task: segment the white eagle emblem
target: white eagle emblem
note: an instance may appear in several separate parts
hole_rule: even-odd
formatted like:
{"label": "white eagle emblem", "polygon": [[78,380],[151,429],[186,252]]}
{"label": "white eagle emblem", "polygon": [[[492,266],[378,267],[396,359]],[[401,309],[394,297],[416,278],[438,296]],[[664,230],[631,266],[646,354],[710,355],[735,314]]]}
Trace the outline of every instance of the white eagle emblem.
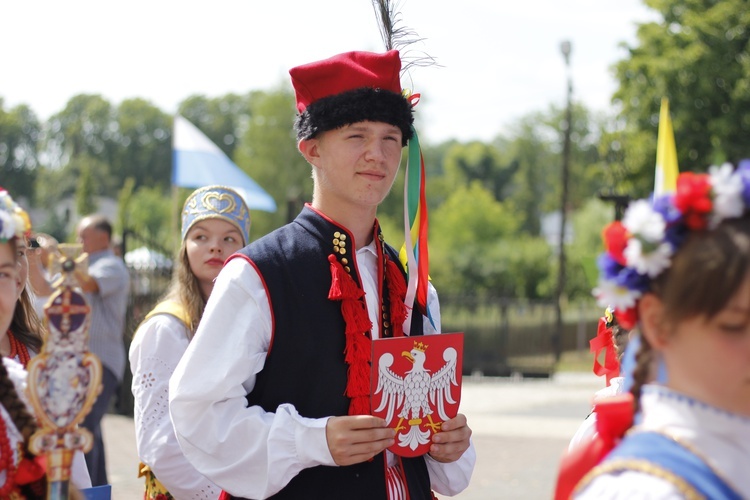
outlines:
{"label": "white eagle emblem", "polygon": [[[411,369],[406,371],[403,378],[390,369],[394,362],[394,356],[388,352],[383,353],[378,360],[378,376],[375,394],[382,393],[382,399],[375,412],[387,411],[385,420],[390,423],[397,411],[399,420],[395,428],[398,438],[397,446],[414,450],[421,446],[429,444],[431,435],[439,430],[442,422],[450,418],[446,413],[445,404],[457,404],[451,393],[453,386],[459,387],[456,379],[457,351],[452,347],[446,347],[442,354],[445,364],[434,373],[425,368],[428,345],[415,341],[412,350],[402,352],[402,356],[414,364]],[[434,420],[432,407],[436,409],[439,418]]]}

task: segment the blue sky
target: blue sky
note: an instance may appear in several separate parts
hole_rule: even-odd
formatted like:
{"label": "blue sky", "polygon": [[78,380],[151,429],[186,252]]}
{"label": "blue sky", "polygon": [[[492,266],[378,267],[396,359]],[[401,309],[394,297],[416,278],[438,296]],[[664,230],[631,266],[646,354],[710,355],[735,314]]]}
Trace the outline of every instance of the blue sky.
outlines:
{"label": "blue sky", "polygon": [[[116,104],[129,97],[144,97],[167,112],[175,112],[179,102],[194,93],[214,97],[228,93],[271,89],[288,81],[288,68],[350,50],[384,50],[370,0],[223,0],[201,1],[147,0],[113,1],[79,0],[4,2],[0,10],[5,25],[0,32],[0,46],[4,47],[4,73],[0,79],[0,94],[7,107],[26,102],[43,119],[62,109],[69,98],[80,93],[99,93]],[[565,104],[566,72],[559,45],[564,39],[572,42],[571,73],[574,84],[574,97],[596,110],[608,111],[615,81],[608,67],[626,54],[618,45],[635,42],[636,24],[656,17],[638,0],[400,0],[401,21],[426,40],[414,47],[436,57],[441,67],[415,68],[409,76],[415,90],[424,96],[416,111],[421,115],[420,133],[425,141],[437,142],[451,138],[490,140],[524,114],[545,109],[552,103]]]}

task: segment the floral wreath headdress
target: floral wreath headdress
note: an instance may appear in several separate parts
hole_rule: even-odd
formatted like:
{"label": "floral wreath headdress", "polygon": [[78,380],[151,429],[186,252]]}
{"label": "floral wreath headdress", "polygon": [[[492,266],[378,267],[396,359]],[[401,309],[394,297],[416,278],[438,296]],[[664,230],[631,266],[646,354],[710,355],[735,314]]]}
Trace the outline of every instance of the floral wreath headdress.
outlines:
{"label": "floral wreath headdress", "polygon": [[637,304],[641,297],[650,290],[652,281],[670,267],[674,253],[681,247],[689,233],[715,228],[723,220],[741,217],[750,206],[750,160],[742,160],[736,170],[728,162],[719,167],[711,166],[707,174],[687,172],[679,174],[675,192],[658,197],[653,200],[638,200],[629,205],[622,220],[611,223],[602,231],[606,250],[598,259],[600,274],[598,285],[593,292],[601,307],[613,306],[618,322],[623,328],[632,329],[638,322]]}
{"label": "floral wreath headdress", "polygon": [[30,235],[31,225],[29,216],[12,198],[5,188],[0,187],[0,243],[4,243],[14,238],[19,238]]}

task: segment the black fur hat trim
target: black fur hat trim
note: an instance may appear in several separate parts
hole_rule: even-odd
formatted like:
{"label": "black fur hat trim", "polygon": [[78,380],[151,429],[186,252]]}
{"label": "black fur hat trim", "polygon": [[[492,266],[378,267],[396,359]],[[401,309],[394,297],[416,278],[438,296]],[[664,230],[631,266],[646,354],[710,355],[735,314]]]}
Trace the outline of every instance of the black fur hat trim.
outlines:
{"label": "black fur hat trim", "polygon": [[363,121],[370,121],[387,123],[398,127],[402,133],[402,146],[406,145],[412,136],[411,126],[414,120],[410,103],[402,95],[387,90],[364,87],[325,97],[310,104],[297,118],[295,125],[298,140],[310,139],[322,132],[339,128],[351,124]]}

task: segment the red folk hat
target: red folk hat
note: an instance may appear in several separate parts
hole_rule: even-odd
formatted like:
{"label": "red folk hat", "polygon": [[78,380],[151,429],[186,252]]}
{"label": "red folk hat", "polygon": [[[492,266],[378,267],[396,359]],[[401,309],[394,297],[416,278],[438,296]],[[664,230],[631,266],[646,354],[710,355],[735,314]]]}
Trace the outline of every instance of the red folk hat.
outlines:
{"label": "red folk hat", "polygon": [[401,61],[397,50],[392,50],[382,54],[359,51],[354,51],[336,55],[327,59],[292,68],[290,72],[296,95],[297,109],[301,114],[312,103],[322,98],[358,88],[367,87],[389,90],[396,93],[401,94],[400,75]]}
{"label": "red folk hat", "polygon": [[313,138],[319,133],[362,121],[377,121],[391,124],[401,128],[404,146],[412,136],[411,126],[413,122],[411,104],[401,93],[400,76],[401,62],[398,50],[391,50],[382,54],[358,51],[339,54],[327,59],[292,68],[290,74],[296,97],[296,103],[299,114],[296,125],[298,140]]}

